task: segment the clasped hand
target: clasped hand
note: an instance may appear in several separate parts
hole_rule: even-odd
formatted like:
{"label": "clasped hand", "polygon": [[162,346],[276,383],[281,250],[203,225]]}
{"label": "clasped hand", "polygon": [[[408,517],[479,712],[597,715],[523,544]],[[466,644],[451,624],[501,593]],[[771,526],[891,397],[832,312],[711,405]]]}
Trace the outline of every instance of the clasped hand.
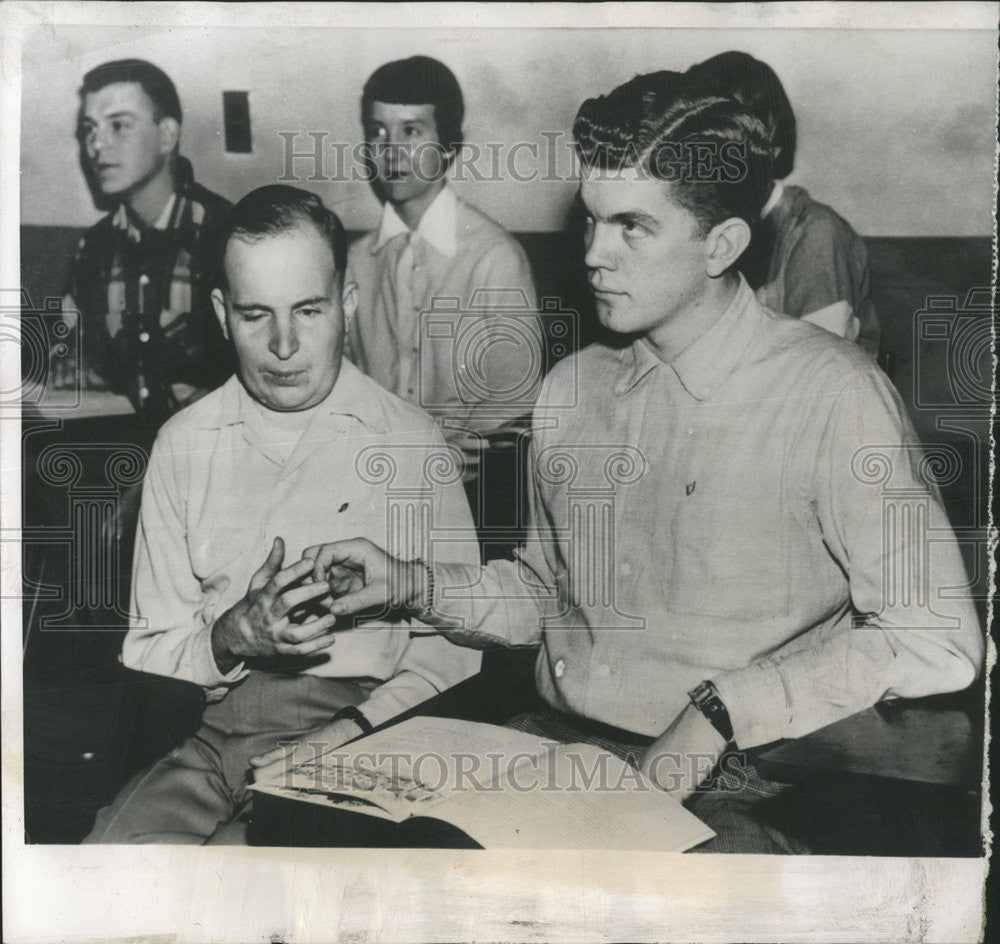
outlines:
{"label": "clasped hand", "polygon": [[330,603],[327,581],[314,579],[314,560],[308,556],[282,569],[285,551],[283,539],[276,537],[266,561],[252,576],[245,596],[219,617],[213,626],[212,637],[213,653],[220,670],[226,673],[247,658],[278,655],[293,656],[306,656],[331,646],[336,639],[332,633],[338,617],[332,612],[298,621],[293,618],[296,611],[313,601]]}
{"label": "clasped hand", "polygon": [[313,560],[312,580],[326,583],[334,599],[329,609],[336,616],[345,616],[371,610],[403,610],[418,611],[423,608],[426,590],[426,569],[418,561],[405,561],[394,557],[367,539],[357,538],[313,546],[306,549],[303,556]]}

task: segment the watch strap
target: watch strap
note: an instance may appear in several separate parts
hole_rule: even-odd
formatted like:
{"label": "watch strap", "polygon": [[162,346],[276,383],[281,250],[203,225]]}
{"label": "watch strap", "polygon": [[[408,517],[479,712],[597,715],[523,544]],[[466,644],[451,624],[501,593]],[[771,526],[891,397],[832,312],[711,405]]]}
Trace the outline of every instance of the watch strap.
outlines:
{"label": "watch strap", "polygon": [[337,711],[334,715],[332,720],[336,721],[344,719],[348,719],[354,722],[362,731],[366,735],[372,732],[374,728],[372,724],[356,706],[345,706]]}
{"label": "watch strap", "polygon": [[714,684],[710,680],[705,680],[688,693],[691,702],[704,716],[728,743],[734,742],[733,729],[729,713]]}

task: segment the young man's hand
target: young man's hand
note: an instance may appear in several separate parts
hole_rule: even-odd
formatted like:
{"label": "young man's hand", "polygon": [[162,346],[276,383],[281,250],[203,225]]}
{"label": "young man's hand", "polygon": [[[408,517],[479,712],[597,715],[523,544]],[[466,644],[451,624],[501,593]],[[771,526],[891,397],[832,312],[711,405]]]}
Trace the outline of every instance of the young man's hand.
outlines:
{"label": "young man's hand", "polygon": [[[307,655],[329,647],[335,641],[332,631],[337,621],[333,612],[295,624],[288,616],[296,609],[328,593],[326,582],[312,583],[313,560],[305,557],[289,567],[281,569],[284,556],[283,539],[277,537],[265,562],[252,576],[245,596],[217,619],[212,629],[212,649],[220,672],[227,673],[248,657],[265,657],[275,655]],[[310,582],[292,587],[304,579]]]}
{"label": "young man's hand", "polygon": [[304,558],[313,560],[312,579],[327,588],[336,600],[329,606],[334,616],[345,616],[373,609],[404,609],[417,613],[424,607],[426,590],[426,567],[419,562],[398,560],[367,539],[358,538],[309,547],[304,552]]}
{"label": "young man's hand", "polygon": [[694,705],[689,704],[670,725],[647,749],[640,763],[640,769],[655,786],[682,802],[709,776],[725,749],[726,740]]}
{"label": "young man's hand", "polygon": [[279,776],[298,764],[313,760],[319,755],[342,745],[363,733],[359,725],[346,717],[317,729],[313,732],[301,736],[296,743],[279,746],[264,754],[249,758],[254,782],[259,783]]}

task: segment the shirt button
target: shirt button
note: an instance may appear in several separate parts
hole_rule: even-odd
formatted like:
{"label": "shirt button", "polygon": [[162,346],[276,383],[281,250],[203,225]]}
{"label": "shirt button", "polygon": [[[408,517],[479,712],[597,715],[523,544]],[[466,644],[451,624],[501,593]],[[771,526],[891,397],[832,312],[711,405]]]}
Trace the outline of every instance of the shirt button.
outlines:
{"label": "shirt button", "polygon": [[611,670],[609,666],[605,664],[600,664],[602,665],[597,666],[595,670],[596,675],[601,678],[606,678],[610,676]]}
{"label": "shirt button", "polygon": [[554,667],[554,673],[557,678],[562,678],[565,673],[565,668],[566,668],[564,660],[560,659],[556,663]]}
{"label": "shirt button", "polygon": [[632,569],[630,564],[627,562],[623,562],[620,566],[620,571],[623,576],[627,576],[630,575]]}

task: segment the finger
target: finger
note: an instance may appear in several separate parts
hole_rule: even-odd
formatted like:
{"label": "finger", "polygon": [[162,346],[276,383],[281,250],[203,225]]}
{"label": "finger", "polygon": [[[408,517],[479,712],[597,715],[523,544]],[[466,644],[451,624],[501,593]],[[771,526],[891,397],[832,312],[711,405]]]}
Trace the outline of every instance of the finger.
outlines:
{"label": "finger", "polygon": [[282,630],[278,641],[288,646],[296,646],[330,633],[336,625],[337,617],[332,614],[327,614],[307,621],[299,625],[289,625]]}
{"label": "finger", "polygon": [[282,656],[306,657],[332,647],[336,641],[335,633],[328,632],[306,642],[292,644],[288,643],[281,643],[275,646],[277,652]]}
{"label": "finger", "polygon": [[282,537],[275,537],[272,547],[263,565],[252,575],[249,585],[249,591],[259,590],[280,569],[284,556],[284,543]]}
{"label": "finger", "polygon": [[307,560],[299,560],[293,564],[273,574],[263,588],[263,593],[273,598],[277,598],[287,586],[299,580],[311,571],[311,562]]}
{"label": "finger", "polygon": [[254,783],[263,783],[284,776],[288,770],[293,765],[289,759],[279,758],[265,765],[254,765],[252,769],[253,779]]}
{"label": "finger", "polygon": [[312,579],[319,581],[324,580],[325,569],[322,563],[318,562],[317,558],[319,557],[325,545],[314,545],[306,548],[303,552],[303,559],[311,559],[314,563],[312,574]]}
{"label": "finger", "polygon": [[309,601],[319,597],[329,595],[329,588],[325,582],[307,583],[281,593],[271,610],[277,615],[283,615]]}
{"label": "finger", "polygon": [[358,591],[364,587],[364,580],[357,574],[349,571],[337,570],[328,577],[327,584],[331,593],[335,596],[341,596],[351,592]]}
{"label": "finger", "polygon": [[263,767],[275,762],[285,759],[286,751],[291,754],[291,751],[283,747],[277,747],[263,754],[250,758],[249,763],[255,767]]}
{"label": "finger", "polygon": [[385,584],[370,584],[357,591],[346,594],[335,601],[331,608],[332,614],[343,616],[378,607],[384,607],[388,601],[388,592]]}
{"label": "finger", "polygon": [[314,574],[318,573],[322,574],[335,564],[346,565],[355,569],[362,568],[375,547],[369,540],[362,538],[355,538],[321,545],[317,550],[315,559]]}

